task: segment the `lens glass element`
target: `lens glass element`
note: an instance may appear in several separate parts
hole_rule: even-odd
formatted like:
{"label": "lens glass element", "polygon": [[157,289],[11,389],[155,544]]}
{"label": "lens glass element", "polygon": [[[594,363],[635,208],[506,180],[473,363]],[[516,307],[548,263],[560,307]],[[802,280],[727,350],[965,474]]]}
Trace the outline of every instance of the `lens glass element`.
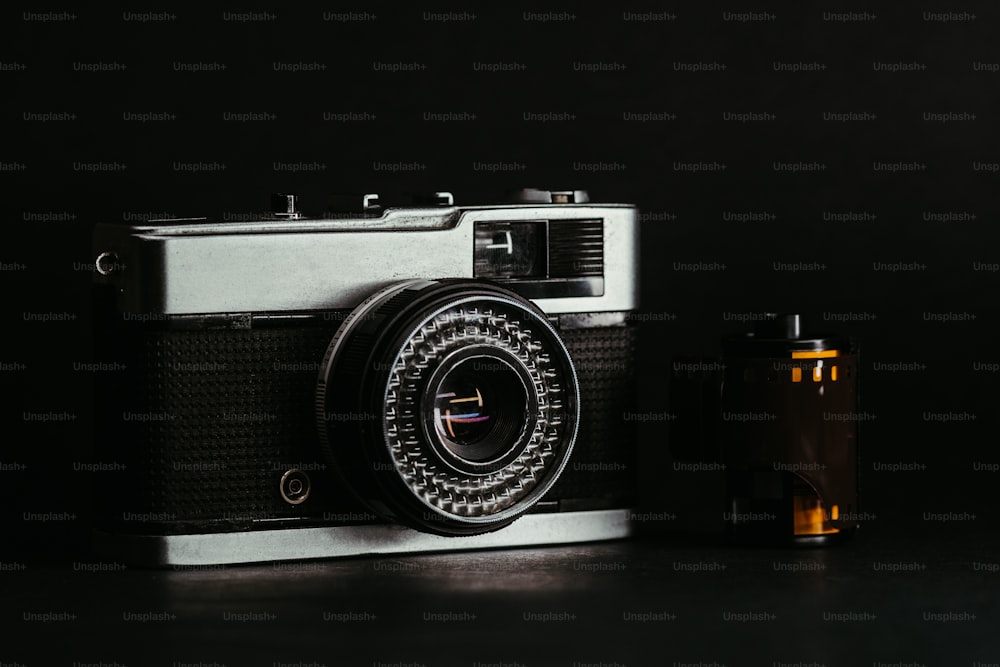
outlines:
{"label": "lens glass element", "polygon": [[526,385],[525,371],[516,359],[498,350],[477,345],[473,350],[465,349],[445,359],[429,383],[426,405],[430,408],[426,417],[434,423],[428,432],[452,463],[463,469],[469,469],[464,463],[475,464],[498,461],[522,443],[528,423],[535,418],[535,409]]}

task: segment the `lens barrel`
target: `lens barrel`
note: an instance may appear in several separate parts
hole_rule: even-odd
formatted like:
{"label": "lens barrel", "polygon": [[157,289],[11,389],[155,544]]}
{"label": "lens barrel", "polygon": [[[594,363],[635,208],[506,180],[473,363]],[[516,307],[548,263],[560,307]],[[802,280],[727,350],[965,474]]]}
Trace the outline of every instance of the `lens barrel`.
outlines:
{"label": "lens barrel", "polygon": [[464,280],[417,280],[393,285],[373,295],[354,310],[331,341],[321,367],[317,389],[317,423],[321,445],[340,478],[366,506],[385,518],[423,531],[446,535],[471,535],[503,528],[533,506],[556,481],[572,450],[578,424],[579,391],[573,363],[557,332],[537,307],[509,290],[488,283]]}

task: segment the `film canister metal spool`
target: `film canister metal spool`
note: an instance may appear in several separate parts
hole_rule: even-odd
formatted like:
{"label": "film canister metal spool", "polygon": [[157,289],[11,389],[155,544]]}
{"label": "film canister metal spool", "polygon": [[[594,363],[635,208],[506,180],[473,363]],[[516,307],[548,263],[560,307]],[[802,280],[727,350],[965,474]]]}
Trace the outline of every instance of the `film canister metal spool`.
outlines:
{"label": "film canister metal spool", "polygon": [[752,332],[723,339],[723,384],[721,394],[720,435],[721,456],[727,473],[727,531],[736,540],[809,545],[829,544],[854,532],[858,510],[858,354],[854,340],[836,335],[803,335],[799,314],[767,316]]}

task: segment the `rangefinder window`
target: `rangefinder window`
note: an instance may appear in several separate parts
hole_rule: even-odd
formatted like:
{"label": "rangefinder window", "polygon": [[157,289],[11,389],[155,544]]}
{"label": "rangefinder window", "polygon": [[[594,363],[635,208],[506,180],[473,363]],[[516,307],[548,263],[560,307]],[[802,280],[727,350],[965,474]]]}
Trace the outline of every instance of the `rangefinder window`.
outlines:
{"label": "rangefinder window", "polygon": [[481,278],[509,278],[513,277],[544,278],[547,274],[547,223],[543,221],[526,221],[524,222],[487,222],[477,224],[475,232],[475,259],[474,276]]}

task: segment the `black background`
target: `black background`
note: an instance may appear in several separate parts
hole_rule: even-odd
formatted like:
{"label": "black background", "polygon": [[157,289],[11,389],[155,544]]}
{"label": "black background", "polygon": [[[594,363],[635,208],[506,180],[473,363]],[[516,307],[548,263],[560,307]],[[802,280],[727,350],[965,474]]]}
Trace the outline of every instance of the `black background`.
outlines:
{"label": "black background", "polygon": [[[89,233],[93,223],[163,214],[221,216],[262,211],[272,191],[297,191],[319,209],[329,193],[451,190],[460,202],[496,201],[511,187],[587,188],[595,201],[635,202],[642,212],[642,308],[649,316],[641,348],[640,411],[653,416],[642,427],[642,449],[662,465],[667,445],[668,377],[674,354],[717,354],[719,337],[748,328],[745,320],[766,311],[801,311],[809,328],[856,336],[862,345],[863,436],[864,539],[917,539],[899,557],[934,562],[936,548],[960,535],[972,546],[995,528],[997,310],[996,185],[1000,10],[987,3],[965,3],[946,21],[935,5],[755,7],[749,20],[736,20],[746,9],[718,3],[677,3],[651,10],[638,7],[459,9],[465,20],[437,21],[440,8],[271,8],[239,21],[250,9],[36,11],[8,6],[0,20],[3,141],[0,145],[0,212],[5,225],[0,257],[7,343],[0,354],[5,431],[0,474],[11,562],[73,559],[86,539],[86,490],[100,473],[74,472],[72,462],[91,461],[88,404],[94,373],[73,370],[88,354]],[[697,524],[701,505],[688,494],[716,483],[708,474],[671,471],[667,460],[655,486],[644,489],[650,506],[674,513],[681,528]],[[969,573],[987,554],[949,557],[971,590],[979,585]],[[2,627],[34,629],[14,603]],[[24,512],[68,513],[69,521],[26,522]],[[928,625],[917,617],[892,627],[917,636]],[[785,658],[764,646],[759,660],[732,664],[765,664]],[[433,664],[434,646],[409,657]],[[915,578],[905,586],[917,595],[928,580]],[[626,14],[653,11],[652,20],[626,20]],[[70,659],[114,661],[110,652]],[[839,12],[854,12],[856,20],[833,20]],[[705,557],[739,559],[732,551]]]}

